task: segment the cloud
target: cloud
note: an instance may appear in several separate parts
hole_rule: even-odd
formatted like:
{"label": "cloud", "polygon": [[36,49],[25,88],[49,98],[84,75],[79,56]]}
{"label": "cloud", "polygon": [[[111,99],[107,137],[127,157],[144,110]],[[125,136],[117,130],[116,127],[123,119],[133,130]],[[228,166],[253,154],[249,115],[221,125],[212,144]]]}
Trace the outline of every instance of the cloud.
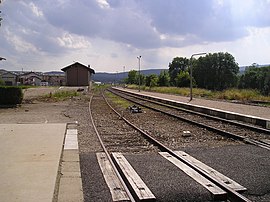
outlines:
{"label": "cloud", "polygon": [[[53,26],[56,26],[75,34],[93,38],[97,37],[122,43],[131,45],[135,48],[142,48],[175,47],[181,47],[194,44],[199,42],[218,42],[235,40],[248,35],[247,26],[270,26],[268,11],[270,9],[268,0],[262,0],[258,3],[250,0],[246,1],[203,0],[199,1],[193,0],[188,1],[178,0],[170,0],[166,1],[162,0],[132,0],[128,1],[116,0],[107,0],[88,1],[84,0],[78,1],[58,1],[54,2],[54,7],[51,7],[51,1],[46,1],[46,7],[42,2],[43,11],[46,18]],[[243,9],[240,8],[244,5]]]}
{"label": "cloud", "polygon": [[90,46],[90,44],[85,38],[81,36],[71,35],[70,33],[66,32],[67,33],[63,33],[61,37],[57,37],[57,40],[60,46],[63,47],[73,49],[81,49],[86,48]]}
{"label": "cloud", "polygon": [[[17,60],[14,65],[20,64],[19,60],[32,60],[36,64],[41,63],[48,64],[49,59],[56,64],[55,58],[59,58],[59,63],[65,65],[66,61],[71,61],[80,59],[88,63],[88,57],[99,67],[123,66],[130,61],[133,66],[137,65],[136,56],[142,55],[144,66],[167,66],[169,59],[182,53],[189,55],[190,51],[182,51],[186,49],[195,48],[212,50],[210,46],[222,48],[218,44],[232,44],[236,42],[241,45],[240,40],[244,40],[250,36],[257,39],[251,30],[259,30],[270,27],[270,0],[264,0],[199,0],[127,0],[48,0],[44,1],[22,0],[2,1],[1,7],[3,20],[0,30],[0,52],[3,56]],[[268,50],[267,44],[262,47]]]}

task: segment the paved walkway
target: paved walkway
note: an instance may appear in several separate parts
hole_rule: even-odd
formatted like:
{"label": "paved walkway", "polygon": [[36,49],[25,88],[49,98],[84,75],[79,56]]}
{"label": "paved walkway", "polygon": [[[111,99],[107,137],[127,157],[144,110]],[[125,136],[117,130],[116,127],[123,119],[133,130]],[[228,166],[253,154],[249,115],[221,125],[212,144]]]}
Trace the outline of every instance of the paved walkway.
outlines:
{"label": "paved walkway", "polygon": [[[266,119],[270,119],[270,107],[264,107],[249,105],[240,104],[231,102],[220,101],[208,100],[209,99],[194,98],[190,103],[189,101],[189,97],[180,96],[176,95],[173,95],[158,93],[143,91],[141,91],[140,94],[149,95],[162,98],[168,99],[185,103],[188,103],[194,105],[202,106],[219,109],[221,110],[233,112],[241,114],[254,116],[259,117]],[[134,92],[139,93],[138,90],[125,89],[125,90]]]}
{"label": "paved walkway", "polygon": [[1,161],[0,168],[0,201],[6,201],[49,202],[53,200],[60,160],[66,128],[66,124],[0,124],[0,157]]}

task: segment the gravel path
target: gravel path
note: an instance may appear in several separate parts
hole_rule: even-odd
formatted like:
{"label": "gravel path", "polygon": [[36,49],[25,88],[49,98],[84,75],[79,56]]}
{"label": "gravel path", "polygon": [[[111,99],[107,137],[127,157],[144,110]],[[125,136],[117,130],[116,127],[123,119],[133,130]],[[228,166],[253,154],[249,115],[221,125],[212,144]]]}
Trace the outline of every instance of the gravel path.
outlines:
{"label": "gravel path", "polygon": [[[123,113],[123,116],[139,127],[143,130],[147,132],[170,148],[175,150],[179,148],[188,147],[218,147],[226,145],[237,145],[243,143],[223,137],[205,129],[203,129],[179,120],[145,108],[143,108],[143,113],[130,113],[130,111],[110,101],[111,105],[115,107],[118,111]],[[187,135],[183,132],[188,131],[191,133]],[[126,102],[121,98],[117,98],[123,102]],[[131,106],[134,104],[128,102]]]}

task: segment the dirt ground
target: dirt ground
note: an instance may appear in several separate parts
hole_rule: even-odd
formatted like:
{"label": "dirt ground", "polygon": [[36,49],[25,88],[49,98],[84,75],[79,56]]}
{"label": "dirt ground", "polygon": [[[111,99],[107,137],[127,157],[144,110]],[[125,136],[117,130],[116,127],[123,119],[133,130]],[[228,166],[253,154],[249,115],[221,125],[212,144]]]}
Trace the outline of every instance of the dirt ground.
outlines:
{"label": "dirt ground", "polygon": [[76,121],[79,123],[77,127],[79,132],[78,139],[79,137],[79,147],[82,153],[85,147],[88,150],[95,151],[100,148],[99,143],[91,127],[89,116],[88,105],[90,97],[90,93],[80,92],[80,95],[76,97],[71,97],[64,101],[56,101],[48,99],[41,98],[42,96],[50,94],[60,90],[76,90],[79,88],[65,87],[60,88],[52,87],[46,87],[42,88],[31,88],[24,90],[24,96],[23,103],[17,107],[11,108],[0,108],[0,124],[16,124],[39,123],[72,123]]}

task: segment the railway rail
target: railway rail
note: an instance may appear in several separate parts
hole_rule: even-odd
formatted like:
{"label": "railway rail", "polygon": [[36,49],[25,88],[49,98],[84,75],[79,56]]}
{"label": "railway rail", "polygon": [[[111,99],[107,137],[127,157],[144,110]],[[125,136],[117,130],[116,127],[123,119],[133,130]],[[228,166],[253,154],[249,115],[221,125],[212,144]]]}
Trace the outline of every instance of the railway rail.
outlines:
{"label": "railway rail", "polygon": [[270,150],[270,146],[269,142],[270,138],[270,130],[259,127],[252,125],[234,121],[220,118],[185,109],[162,103],[155,101],[150,100],[133,95],[117,91],[110,89],[108,91],[127,100],[131,102],[139,105],[143,107],[148,108],[167,115],[181,120],[200,127],[206,128],[206,129],[217,133],[224,136],[238,140],[264,148]]}
{"label": "railway rail", "polygon": [[[188,160],[184,157],[186,155],[182,155],[178,152],[176,152],[165,145],[160,141],[159,141],[153,137],[150,133],[145,131],[128,120],[120,113],[117,111],[109,104],[104,95],[103,94],[103,98],[114,113],[118,115],[119,119],[118,121],[123,121],[134,128],[137,131],[141,134],[152,144],[159,148],[161,152],[166,152],[172,156],[179,160],[191,169],[195,171],[219,187],[223,190],[226,191],[227,195],[229,201],[250,201],[250,200],[233,189],[228,186],[228,182],[221,181],[211,175],[204,169]],[[93,118],[92,110],[91,109],[91,105],[93,98],[92,96],[90,103],[89,104],[89,110],[93,126],[104,151],[112,166],[124,187],[130,199],[130,201],[134,201],[137,200],[132,193],[133,193],[128,186],[120,173],[119,169],[120,168],[115,165],[115,163],[112,158],[110,153],[107,149],[96,126],[96,124]],[[116,149],[118,148],[113,148]]]}

